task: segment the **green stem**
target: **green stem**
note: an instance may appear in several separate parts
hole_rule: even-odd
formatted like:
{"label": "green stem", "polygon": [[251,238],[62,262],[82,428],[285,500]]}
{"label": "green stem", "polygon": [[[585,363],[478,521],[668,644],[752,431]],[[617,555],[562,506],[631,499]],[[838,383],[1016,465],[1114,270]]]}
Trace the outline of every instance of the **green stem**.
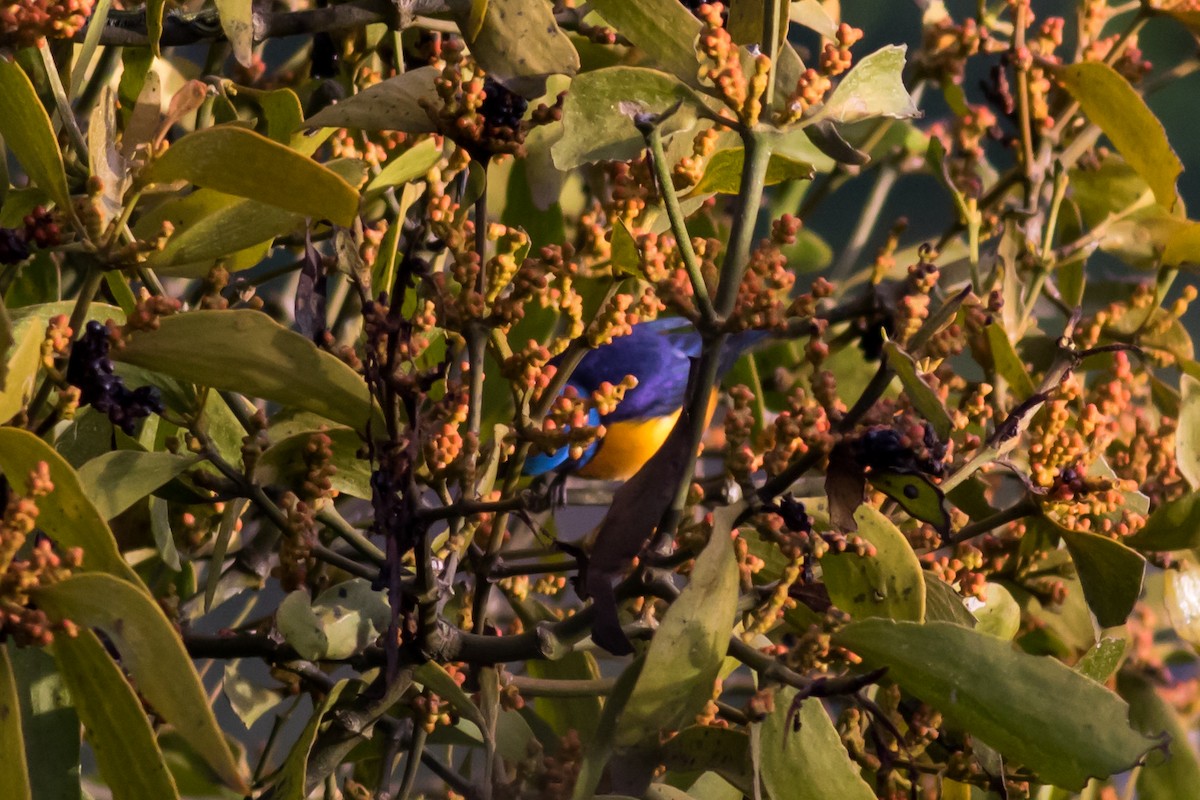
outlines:
{"label": "green stem", "polygon": [[762,0],[764,5],[763,12],[763,19],[764,25],[762,49],[770,61],[763,106],[769,110],[774,101],[776,67],[778,56],[781,20],[781,11],[785,14],[790,3],[782,4],[775,0]]}
{"label": "green stem", "polygon": [[418,722],[415,722],[411,743],[405,765],[404,773],[398,795],[399,800],[405,800],[410,796],[415,785],[422,756],[424,751],[428,733],[424,726]]}
{"label": "green stem", "polygon": [[[718,320],[723,324],[735,308],[741,283],[750,258],[752,239],[765,184],[765,175],[771,152],[768,142],[756,131],[746,131],[743,135],[745,157],[737,205],[734,213],[732,229],[722,264],[715,305]],[[720,378],[720,364],[730,335],[722,333],[705,340],[685,414],[681,415],[677,425],[689,425],[689,452],[697,452],[708,420],[708,408],[713,390]],[[659,543],[672,536],[681,519],[694,472],[696,459],[688,459],[677,486],[674,500],[660,521],[656,538]]]}
{"label": "green stem", "polygon": [[[488,335],[482,321],[471,321],[466,330],[469,371],[469,388],[467,429],[469,433],[479,435],[482,419],[484,376],[484,359]],[[475,290],[486,297],[487,224],[488,220],[487,197],[488,193],[487,180],[488,159],[481,162],[484,177],[482,190],[474,205],[474,236],[475,248],[479,262],[479,270]]]}
{"label": "green stem", "polygon": [[968,210],[968,216],[966,223],[968,238],[968,255],[972,281],[972,287],[977,295],[983,295],[982,278],[980,271],[980,230],[982,223],[982,215],[980,211],[977,198],[971,197],[967,200]]}
{"label": "green stem", "polygon": [[518,675],[512,677],[511,682],[519,691],[521,695],[529,697],[548,697],[571,698],[593,697],[611,694],[616,683],[615,679],[607,678],[580,680],[535,678]]}
{"label": "green stem", "polygon": [[1014,28],[1013,50],[1016,54],[1017,101],[1020,136],[1022,168],[1024,174],[1027,194],[1026,205],[1031,205],[1034,180],[1033,170],[1035,161],[1030,102],[1028,64],[1022,61],[1020,55],[1026,51],[1026,31],[1029,6],[1018,2]]}
{"label": "green stem", "polygon": [[79,127],[60,76],[53,58],[48,41],[43,39],[37,47],[40,56],[53,94],[58,113],[64,125],[79,158],[85,164],[89,162],[88,150],[85,139]]}
{"label": "green stem", "polygon": [[679,200],[671,180],[671,170],[667,168],[666,152],[662,148],[662,132],[658,125],[652,125],[646,135],[646,141],[650,149],[650,160],[653,164],[655,177],[659,182],[659,191],[662,195],[662,202],[666,207],[680,257],[691,281],[691,289],[702,324],[711,330],[716,328],[716,316],[713,310],[713,302],[708,295],[708,289],[700,269],[700,261],[696,257],[696,251],[691,245],[691,235],[679,204]]}
{"label": "green stem", "polygon": [[334,507],[328,506],[317,513],[317,519],[336,535],[365,557],[369,559],[374,563],[381,566],[386,562],[385,554],[374,544],[342,517]]}
{"label": "green stem", "polygon": [[771,148],[766,138],[754,131],[748,131],[743,135],[744,149],[744,167],[740,185],[737,206],[734,212],[733,225],[722,266],[715,304],[715,311],[722,322],[733,311],[742,280],[749,260],[752,240],[765,184],[765,176],[771,153]]}
{"label": "green stem", "polygon": [[693,294],[702,325],[715,330],[716,318],[711,299],[700,268],[672,180],[663,146],[661,128],[653,124],[645,135],[650,150],[652,163],[680,255],[693,287]]}
{"label": "green stem", "polygon": [[1010,523],[1037,513],[1039,509],[1037,502],[1031,498],[1027,498],[1010,507],[964,527],[951,537],[950,544],[958,544],[967,541]]}
{"label": "green stem", "polygon": [[74,332],[78,333],[86,322],[89,309],[103,281],[103,270],[94,266],[87,269],[80,291],[70,317],[69,325]]}
{"label": "green stem", "polygon": [[81,88],[88,68],[98,46],[101,34],[107,22],[108,16],[112,6],[112,0],[98,0],[94,7],[93,13],[88,22],[84,42],[71,74],[70,89],[70,97],[77,97]]}
{"label": "green stem", "polygon": [[1044,265],[1049,266],[1058,219],[1068,184],[1067,174],[1061,163],[1056,163],[1055,168],[1053,194],[1047,220],[1043,233],[1041,259]]}

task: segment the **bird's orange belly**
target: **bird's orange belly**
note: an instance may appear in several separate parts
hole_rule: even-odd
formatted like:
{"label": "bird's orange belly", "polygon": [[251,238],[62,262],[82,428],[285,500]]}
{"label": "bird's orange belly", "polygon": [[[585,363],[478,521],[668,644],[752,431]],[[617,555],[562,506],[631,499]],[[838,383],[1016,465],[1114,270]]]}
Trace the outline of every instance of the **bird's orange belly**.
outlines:
{"label": "bird's orange belly", "polygon": [[[626,480],[633,476],[658,450],[667,439],[682,410],[677,410],[671,414],[651,419],[622,421],[606,425],[606,433],[592,459],[576,473],[581,477],[604,480]],[[714,390],[707,409],[706,424],[711,421],[719,394]]]}

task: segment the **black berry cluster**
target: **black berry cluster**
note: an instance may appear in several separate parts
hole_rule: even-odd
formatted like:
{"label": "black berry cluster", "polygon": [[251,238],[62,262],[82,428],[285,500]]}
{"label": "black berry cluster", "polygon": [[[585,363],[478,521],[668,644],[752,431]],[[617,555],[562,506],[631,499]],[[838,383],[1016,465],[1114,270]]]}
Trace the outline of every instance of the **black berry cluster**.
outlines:
{"label": "black berry cluster", "polygon": [[52,214],[45,209],[39,206],[24,217],[22,228],[0,228],[0,264],[16,264],[30,257],[32,247],[43,248],[58,245],[60,237],[60,230]]}
{"label": "black berry cluster", "polygon": [[14,264],[23,261],[29,257],[31,251],[23,235],[23,231],[19,229],[5,228],[0,227],[0,264]]}
{"label": "black berry cluster", "polygon": [[120,428],[127,434],[132,435],[138,422],[152,413],[162,413],[164,407],[157,389],[151,386],[143,386],[132,390],[125,386],[121,378],[114,374],[112,361],[109,357],[110,342],[107,327],[94,320],[88,323],[83,336],[73,344],[67,368],[67,381],[81,390],[80,404],[89,405],[106,414],[114,425]]}
{"label": "black berry cluster", "polygon": [[517,138],[521,123],[528,108],[528,100],[520,95],[511,91],[499,82],[488,76],[484,80],[484,98],[479,108],[479,113],[485,119],[484,134],[487,139],[511,140]]}
{"label": "black berry cluster", "polygon": [[804,503],[789,495],[784,495],[779,500],[777,512],[789,531],[809,534],[812,530],[812,519],[808,514]]}
{"label": "black berry cluster", "polygon": [[851,443],[851,450],[854,458],[864,468],[868,467],[877,472],[922,473],[935,476],[943,475],[944,468],[943,460],[946,454],[946,445],[938,441],[937,436],[929,424],[925,422],[919,442],[893,428],[882,426],[869,429]]}

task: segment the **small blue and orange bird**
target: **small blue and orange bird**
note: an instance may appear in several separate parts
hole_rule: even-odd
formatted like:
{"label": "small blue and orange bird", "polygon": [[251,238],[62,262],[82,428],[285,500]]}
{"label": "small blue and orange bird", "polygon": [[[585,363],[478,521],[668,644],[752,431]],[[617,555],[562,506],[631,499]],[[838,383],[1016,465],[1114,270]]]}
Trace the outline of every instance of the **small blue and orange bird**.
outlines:
{"label": "small blue and orange bird", "polygon": [[[637,379],[637,386],[628,391],[612,413],[602,416],[593,411],[588,423],[605,425],[606,435],[577,459],[571,459],[566,446],[555,453],[533,455],[525,461],[525,474],[537,476],[557,469],[587,478],[624,481],[636,473],[664,443],[680,414],[685,400],[691,361],[700,355],[701,337],[686,321],[678,318],[662,318],[637,324],[631,332],[587,353],[570,376],[568,384],[582,396],[588,396],[603,383],[619,384],[628,374]],[[719,374],[724,375],[746,349],[769,335],[764,331],[749,331],[731,337],[722,358]],[[716,406],[717,394],[715,389],[707,410],[710,419]]]}

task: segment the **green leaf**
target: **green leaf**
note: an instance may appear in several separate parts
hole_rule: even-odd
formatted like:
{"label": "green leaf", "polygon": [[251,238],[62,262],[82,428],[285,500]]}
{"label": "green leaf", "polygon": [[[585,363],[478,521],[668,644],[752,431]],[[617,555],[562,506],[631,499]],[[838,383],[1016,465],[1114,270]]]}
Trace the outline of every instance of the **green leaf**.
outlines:
{"label": "green leaf", "polygon": [[401,185],[422,177],[442,159],[442,148],[433,137],[425,139],[406,150],[388,162],[376,177],[371,180],[366,189],[368,193],[384,190],[389,187]]}
{"label": "green leaf", "polygon": [[1007,641],[1012,640],[1020,628],[1020,607],[1005,587],[999,583],[988,582],[985,587],[986,595],[982,606],[972,612],[978,621],[977,630]]}
{"label": "green leaf", "polygon": [[292,89],[285,88],[266,90],[234,85],[226,85],[225,91],[228,96],[241,98],[245,97],[256,105],[261,113],[258,127],[268,138],[286,145],[291,144],[295,138],[297,146],[292,148],[305,155],[310,155],[315,150],[304,149],[310,140],[302,136],[297,138],[295,132],[301,126],[303,119],[303,108],[298,96]]}
{"label": "green leaf", "polygon": [[[146,261],[160,275],[187,277],[206,276],[218,259],[225,259],[225,267],[232,273],[255,266],[266,256],[274,238],[302,229],[305,223],[304,215],[263,203],[207,189],[201,189],[184,196],[167,200],[139,218],[133,230],[141,238],[152,239],[158,235],[164,223],[169,223],[174,229],[164,249],[151,252]],[[325,166],[353,184],[363,179],[365,163],[357,159],[336,159]]]}
{"label": "green leaf", "polygon": [[69,217],[73,214],[62,155],[49,117],[28,77],[15,60],[0,58],[0,136],[35,185],[51,197],[61,212]]}
{"label": "green leaf", "polygon": [[332,687],[321,702],[314,710],[299,738],[293,746],[277,777],[272,795],[277,800],[306,800],[309,794],[306,790],[308,759],[324,718],[337,702],[341,694],[347,688],[348,680],[341,680]]}
{"label": "green leaf", "polygon": [[944,539],[949,536],[951,523],[947,504],[944,493],[924,475],[919,473],[889,473],[873,472],[867,476],[871,485],[898,503],[913,518],[929,523],[935,527]]}
{"label": "green leaf", "polygon": [[1059,82],[1079,103],[1085,115],[1101,129],[1122,156],[1148,183],[1158,203],[1169,210],[1174,207],[1176,200],[1176,182],[1184,167],[1168,142],[1165,129],[1130,83],[1106,63],[1086,61],[1058,69],[1055,74]]}
{"label": "green leaf", "polygon": [[1104,638],[1093,646],[1075,665],[1075,670],[1097,682],[1103,684],[1116,673],[1125,654],[1128,645],[1124,639],[1112,638]]}
{"label": "green leaf", "polygon": [[214,717],[204,689],[191,661],[174,628],[159,605],[146,592],[104,574],[78,574],[35,592],[39,606],[60,619],[68,619],[79,625],[100,628],[114,644],[121,657],[122,665],[154,710],[175,728],[213,768],[227,785],[239,791],[247,791],[245,780]]}
{"label": "green leaf", "polygon": [[0,387],[0,421],[8,421],[25,407],[32,398],[36,388],[36,380],[41,368],[40,348],[49,316],[30,314],[13,324],[5,311],[5,319],[10,325],[5,338],[9,340],[0,350],[0,357],[3,361],[4,382]]}
{"label": "green leaf", "polygon": [[944,442],[949,440],[953,425],[949,415],[939,397],[920,375],[914,359],[894,342],[888,341],[883,345],[888,359],[888,365],[896,372],[913,407],[922,417],[932,425],[939,439]]}
{"label": "green leaf", "polygon": [[[54,316],[72,314],[75,301],[61,301],[10,309],[7,313],[12,326],[12,334],[16,345],[6,352],[0,349],[0,358],[5,359],[7,377],[4,388],[0,390],[0,422],[7,421],[24,408],[35,391],[36,378],[40,371],[41,361],[40,349],[48,322]],[[87,320],[107,321],[110,317],[119,323],[125,322],[124,313],[117,307],[94,302],[88,309]]]}
{"label": "green leaf", "polygon": [[239,392],[315,413],[361,430],[376,413],[363,379],[344,363],[300,334],[283,327],[261,311],[241,310],[200,310],[162,318],[159,330],[135,332],[123,348],[113,352],[114,359],[208,387]]}
{"label": "green leaf", "polygon": [[[579,56],[567,35],[558,26],[550,6],[540,0],[488,0],[477,35],[468,38],[467,43],[472,55],[484,70],[511,90],[533,98],[544,93],[546,79],[552,75],[574,75],[579,67]],[[470,0],[450,0],[451,12],[463,31],[470,30],[472,20],[477,14],[477,3]]]}
{"label": "green leaf", "polygon": [[[358,434],[346,427],[320,431],[331,439],[332,457],[330,464],[337,470],[329,477],[332,488],[342,494],[363,499],[371,499],[370,475],[371,464],[357,455],[363,443]],[[304,451],[316,430],[293,435],[278,441],[266,450],[257,462],[255,469],[255,480],[263,484],[298,487],[306,479],[307,467],[303,459]]]}
{"label": "green leaf", "polygon": [[750,737],[744,732],[728,728],[697,725],[686,728],[664,745],[659,755],[660,760],[669,770],[685,773],[697,773],[707,770],[714,772],[742,791],[745,796],[754,796],[754,777],[751,770],[750,747]]}
{"label": "green leaf", "polygon": [[285,640],[306,660],[344,659],[363,651],[387,629],[391,615],[386,595],[382,590],[374,590],[367,580],[355,578],[325,590],[311,605],[307,591],[299,590],[291,593],[281,602],[276,615],[276,627]]}
{"label": "green leaf", "polygon": [[[706,164],[704,173],[698,184],[689,191],[689,196],[715,194],[737,194],[740,190],[741,179],[744,161],[744,148],[737,147],[716,151]],[[764,181],[767,186],[793,180],[809,180],[816,173],[812,164],[794,159],[779,153],[771,153]]]}
{"label": "green leaf", "polygon": [[1146,561],[1140,554],[1113,539],[1090,532],[1070,530],[1045,517],[1029,520],[1031,530],[1040,530],[1052,537],[1063,539],[1074,563],[1089,607],[1096,616],[1102,627],[1122,625],[1140,594]]}
{"label": "green leaf", "polygon": [[1176,569],[1166,570],[1163,603],[1169,621],[1180,639],[1200,647],[1200,568],[1188,561],[1182,561]]}
{"label": "green leaf", "polygon": [[106,453],[86,463],[78,472],[79,483],[85,496],[91,499],[97,510],[104,519],[109,521],[201,460],[196,456],[187,456],[161,452],[147,452],[132,450],[120,450]]}
{"label": "green leaf", "polygon": [[733,505],[715,512],[716,520],[708,543],[697,558],[688,584],[668,609],[648,649],[644,668],[617,728],[615,742],[620,747],[628,747],[650,740],[656,741],[660,731],[677,729],[690,719],[711,699],[714,683],[728,648],[731,623],[736,610],[739,582],[737,565],[729,535],[732,522],[741,506]]}
{"label": "green leaf", "polygon": [[858,535],[877,549],[875,556],[859,556],[853,553],[827,554],[821,560],[824,581],[833,604],[856,619],[879,616],[895,619],[919,621],[925,617],[926,589],[920,564],[915,553],[905,537],[886,516],[872,506],[860,505],[854,513]]}
{"label": "green leaf", "polygon": [[701,22],[676,0],[640,0],[636,3],[625,0],[593,0],[590,6],[624,37],[641,51],[648,61],[694,87],[700,87],[699,62],[695,47],[701,28]]}
{"label": "green leaf", "polygon": [[161,57],[160,41],[162,33],[166,0],[147,0],[146,7],[146,16],[147,36],[153,57],[157,58]]}
{"label": "green leaf", "polygon": [[1031,521],[1030,525],[1047,528],[1063,538],[1076,568],[1087,603],[1102,627],[1122,625],[1140,596],[1146,563],[1145,558],[1129,547],[1108,537],[1089,532],[1068,530],[1045,517]]}
{"label": "green leaf", "polygon": [[39,504],[38,526],[56,541],[60,547],[79,547],[83,549],[83,567],[90,570],[97,570],[122,579],[137,587],[142,587],[141,582],[119,552],[115,539],[105,520],[87,497],[76,473],[64,459],[45,442],[25,430],[7,427],[0,429],[0,470],[18,491],[24,491],[28,476],[40,462],[46,462],[54,488],[51,497]]}
{"label": "green leaf", "polygon": [[251,68],[253,61],[254,35],[252,9],[252,0],[214,0],[222,29],[231,47],[234,57],[241,66]]}
{"label": "green leaf", "polygon": [[1150,7],[1158,13],[1165,14],[1177,20],[1193,32],[1200,32],[1200,11],[1185,2],[1177,2],[1173,3],[1163,3]]}
{"label": "green leaf", "polygon": [[838,25],[819,0],[793,0],[790,9],[790,17],[791,21],[815,31],[823,37],[832,40],[836,35]]}
{"label": "green leaf", "polygon": [[878,117],[903,118],[919,117],[921,114],[903,83],[902,75],[905,64],[906,46],[889,45],[861,59],[841,80],[826,103],[804,124],[809,125],[819,122],[851,123]]}
{"label": "green leaf", "polygon": [[1180,410],[1175,438],[1177,466],[1179,471],[1193,490],[1200,488],[1200,380],[1183,372],[1180,381]]}
{"label": "green leaf", "polygon": [[1035,393],[1036,389],[1029,371],[1016,352],[1003,326],[994,323],[986,326],[986,332],[996,372],[1007,382],[1014,392],[1014,398],[1019,401],[1026,400]]}
{"label": "green leaf", "polygon": [[[146,263],[160,275],[176,277],[204,277],[219,259],[232,256],[227,267],[233,273],[253,266],[265,256],[271,242],[277,237],[298,229],[303,223],[304,217],[291,211],[251,200],[240,199],[224,193],[201,189],[185,197],[163,203],[162,213],[170,213],[172,225],[181,220],[163,249],[150,253]],[[248,249],[250,253],[247,259],[240,258]]]}
{"label": "green leaf", "polygon": [[[79,50],[75,63],[71,70],[70,79],[67,88],[69,98],[77,98],[87,71],[91,65],[103,31],[107,26],[108,17],[113,5],[112,0],[97,0],[93,7],[84,38],[83,45]],[[0,199],[2,199],[2,191],[0,191]]]}
{"label": "green leaf", "polygon": [[159,748],[149,721],[136,695],[95,635],[85,628],[75,637],[58,636],[54,646],[56,660],[84,725],[102,777],[119,800],[165,800],[178,797],[178,792]]}
{"label": "green leaf", "polygon": [[481,733],[486,735],[487,723],[479,708],[471,698],[442,666],[432,661],[428,661],[416,669],[413,674],[413,680],[432,691],[440,697],[448,702],[465,718],[475,724]]}
{"label": "green leaf", "polygon": [[163,562],[169,569],[175,572],[183,572],[183,566],[175,542],[170,522],[170,508],[167,500],[157,497],[150,497],[148,503],[148,511],[151,532],[154,540],[155,548]]}
{"label": "green leaf", "polygon": [[634,277],[640,272],[640,255],[636,241],[622,220],[617,219],[614,224],[611,236],[611,251],[610,260],[614,274],[624,277]]}
{"label": "green leaf", "polygon": [[210,560],[210,567],[207,573],[204,600],[204,612],[211,610],[220,587],[226,554],[239,520],[249,504],[249,500],[245,498],[234,498],[226,503],[214,542]]}
{"label": "green leaf", "polygon": [[645,663],[645,658],[638,658],[625,668],[618,679],[612,692],[606,700],[592,739],[585,749],[571,796],[571,800],[590,800],[594,795],[604,770],[614,751],[614,741],[626,707],[638,682]]}
{"label": "green leaf", "polygon": [[563,135],[551,148],[554,164],[560,170],[567,171],[588,163],[605,160],[629,160],[638,156],[645,147],[645,139],[633,122],[636,114],[662,114],[678,106],[661,124],[664,137],[693,128],[700,103],[694,93],[677,78],[669,74],[649,68],[619,66],[584,73],[573,81],[563,109]]}
{"label": "green leaf", "polygon": [[1146,676],[1130,671],[1124,671],[1118,675],[1117,689],[1130,705],[1130,718],[1134,726],[1151,733],[1165,732],[1170,738],[1165,756],[1161,753],[1151,754],[1145,766],[1137,773],[1136,786],[1138,800],[1175,800],[1193,795],[1200,784],[1200,760],[1190,738],[1192,729],[1160,695]]}
{"label": "green leaf", "polygon": [[556,132],[551,130],[552,126],[543,126],[532,130],[526,139],[527,157],[515,160],[507,182],[505,202],[501,217],[503,224],[524,229],[529,235],[533,252],[539,252],[541,247],[564,241],[565,223],[560,197],[565,177],[554,165],[550,150]]}
{"label": "green leaf", "polygon": [[305,121],[306,128],[346,128],[371,131],[390,130],[412,133],[430,133],[436,130],[428,112],[422,105],[422,101],[442,105],[433,83],[442,74],[440,69],[430,66],[411,70],[373,85],[349,98],[327,107]]}
{"label": "green leaf", "polygon": [[16,680],[8,652],[8,645],[0,645],[0,753],[4,754],[7,765],[0,773],[0,796],[14,800],[31,800],[31,785],[27,767],[27,760],[22,725],[21,709]]}
{"label": "green leaf", "polygon": [[1165,308],[1156,307],[1147,315],[1140,313],[1126,313],[1104,327],[1104,334],[1122,341],[1134,341],[1144,349],[1161,350],[1181,362],[1180,367],[1188,371],[1188,363],[1194,359],[1194,345],[1186,327]]}
{"label": "green leaf", "polygon": [[348,227],[358,213],[359,193],[341,177],[329,169],[285,146],[252,131],[233,126],[217,126],[188,134],[179,139],[148,168],[146,182],[167,183],[184,180],[206,188],[254,200],[318,219],[326,219]]}
{"label": "green leaf", "polygon": [[1195,265],[1200,264],[1200,224],[1189,221],[1171,230],[1166,240],[1161,257],[1161,265],[1175,267],[1187,264]]}
{"label": "green leaf", "polygon": [[488,5],[488,0],[468,0],[470,4],[469,14],[465,26],[459,26],[462,32],[468,41],[473,41],[479,34],[481,28],[484,23],[485,15]]}
{"label": "green leaf", "polygon": [[283,701],[283,696],[280,692],[260,686],[248,677],[241,668],[242,659],[235,659],[225,665],[222,682],[222,690],[231,707],[248,730],[265,713]]}
{"label": "green leaf", "polygon": [[9,654],[20,702],[20,716],[26,751],[38,754],[36,758],[26,762],[33,797],[61,800],[77,800],[81,797],[80,782],[80,723],[62,676],[57,669],[54,659],[47,650],[32,647],[22,648],[9,647]]}
{"label": "green leaf", "polygon": [[763,721],[761,733],[761,777],[769,797],[773,800],[875,800],[875,793],[861,776],[858,766],[851,760],[832,721],[818,698],[807,698],[800,705],[795,718],[795,725],[790,724],[792,703],[797,693],[796,689],[788,688],[776,694],[774,711]]}
{"label": "green leaf", "polygon": [[927,597],[926,622],[950,622],[969,628],[975,628],[978,624],[978,620],[966,607],[961,596],[948,584],[932,573],[925,571],[924,576]]}
{"label": "green leaf", "polygon": [[1033,770],[1042,780],[1067,789],[1080,791],[1090,777],[1106,777],[1129,769],[1157,743],[1135,732],[1127,722],[1128,706],[1114,694],[1053,658],[1030,655],[1015,649],[1009,642],[949,623],[918,623],[872,619],[853,623],[835,636],[835,642],[856,652],[870,668],[889,667],[888,677],[914,696],[940,710],[949,724],[969,731],[1007,757]]}

